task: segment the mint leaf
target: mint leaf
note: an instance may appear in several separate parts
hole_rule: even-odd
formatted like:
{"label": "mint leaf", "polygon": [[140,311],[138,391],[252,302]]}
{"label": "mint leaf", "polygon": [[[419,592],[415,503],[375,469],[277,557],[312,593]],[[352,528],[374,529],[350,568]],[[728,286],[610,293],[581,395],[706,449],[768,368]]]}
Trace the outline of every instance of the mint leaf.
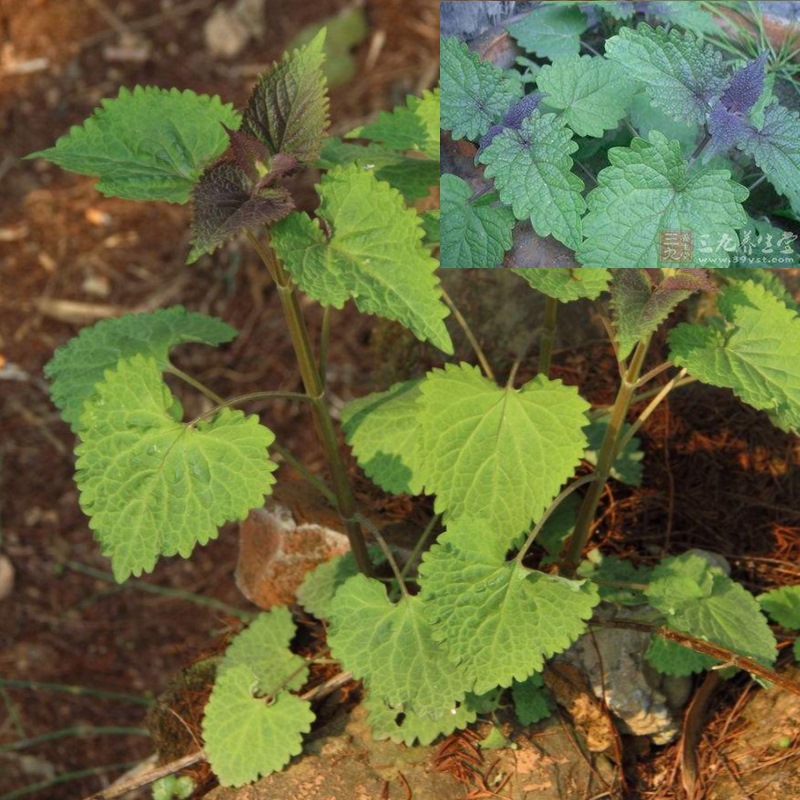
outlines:
{"label": "mint leaf", "polygon": [[512,686],[512,697],[517,718],[522,725],[532,725],[550,716],[552,709],[549,691],[545,687],[541,673],[535,673],[522,682],[515,681]]}
{"label": "mint leaf", "polygon": [[507,129],[520,130],[523,121],[528,118],[539,105],[543,97],[542,92],[534,92],[524,96],[510,107],[505,113],[499,123],[491,127],[485,135],[480,138],[478,153],[482,152],[494,139],[498,135]]}
{"label": "mint leaf", "polygon": [[452,344],[443,320],[448,314],[435,273],[437,263],[421,243],[424,233],[417,212],[407,208],[398,192],[375,178],[371,172],[351,166],[337,168],[324,175],[318,188],[322,203],[316,213],[329,223],[332,234],[329,240],[317,221],[313,221],[305,214],[295,213],[276,224],[272,231],[272,242],[277,254],[301,289],[321,304],[340,308],[351,297],[360,311],[399,321],[421,340],[428,340],[444,352],[453,353]]}
{"label": "mint leaf", "polygon": [[732,389],[735,395],[756,409],[767,411],[775,423],[784,430],[800,431],[800,363],[796,356],[800,349],[800,318],[770,291],[754,282],[744,281],[726,287],[719,296],[718,307],[726,322],[719,325],[681,324],[669,334],[670,358],[676,365],[687,368],[692,376],[708,384]]}
{"label": "mint leaf", "polygon": [[434,209],[429,211],[423,212],[422,216],[425,233],[424,243],[428,246],[435,246],[440,244],[440,209]]}
{"label": "mint leaf", "polygon": [[611,556],[604,556],[597,550],[591,550],[579,566],[577,573],[579,577],[588,579],[596,583],[600,597],[605,602],[620,605],[641,605],[647,602],[640,587],[649,581],[653,570],[644,566],[636,566],[629,560]]}
{"label": "mint leaf", "polygon": [[422,433],[414,474],[430,493],[436,493],[436,511],[445,512],[451,523],[462,518],[479,520],[509,539],[514,537],[542,512],[564,482],[573,475],[583,453],[586,440],[582,430],[588,405],[574,389],[540,375],[518,390],[498,386],[484,377],[475,366],[449,364],[444,369],[431,371],[420,386],[422,395],[417,406]]}
{"label": "mint leaf", "polygon": [[439,542],[425,554],[420,569],[422,592],[426,610],[433,624],[434,635],[466,673],[469,690],[480,694],[497,686],[508,686],[543,670],[545,659],[568,648],[585,629],[593,608],[599,601],[594,585],[586,581],[573,581],[527,569],[515,561],[506,562],[504,555],[494,556],[476,551],[460,551],[450,541]]}
{"label": "mint leaf", "polygon": [[349,445],[366,475],[385,490],[395,494],[420,494],[422,490],[421,482],[412,472],[414,457],[420,434],[420,429],[417,402],[420,396],[420,379],[396,383],[387,391],[374,393],[347,403],[341,411],[342,425]]}
{"label": "mint leaf", "polygon": [[587,197],[589,212],[583,219],[585,238],[576,255],[584,266],[594,268],[652,268],[675,265],[668,248],[663,247],[665,236],[678,234],[689,239],[692,252],[679,254],[681,266],[727,268],[730,254],[716,245],[721,241],[735,241],[735,230],[745,226],[747,218],[741,204],[748,196],[747,190],[731,179],[728,170],[690,168],[682,156],[679,143],[669,141],[657,131],[651,131],[648,143],[635,137],[629,147],[612,147],[608,154],[611,165],[599,173],[597,186]]}
{"label": "mint leaf", "polygon": [[539,269],[521,268],[512,270],[536,290],[562,302],[566,302],[581,298],[596,299],[606,290],[612,274],[607,270],[593,270],[577,268],[557,268]]}
{"label": "mint leaf", "polygon": [[678,677],[684,677],[710,669],[719,662],[710,656],[697,652],[674,641],[666,639],[657,635],[653,635],[645,655],[646,659],[658,672]]}
{"label": "mint leaf", "polygon": [[213,539],[224,522],[243,519],[250,509],[261,505],[274,480],[271,474],[275,467],[266,453],[275,436],[257,418],[224,408],[211,421],[203,420],[188,425],[174,420],[170,412],[175,400],[161,379],[161,369],[155,359],[139,355],[120,362],[115,370],[110,370],[85,405],[81,418],[76,480],[81,493],[80,504],[111,563],[117,582],[153,569],[159,555],[188,557],[196,545]]}
{"label": "mint leaf", "polygon": [[564,121],[553,114],[543,114],[537,109],[523,121],[519,130],[507,129],[498,135],[479,155],[479,162],[486,164],[485,177],[493,178],[502,202],[511,206],[517,219],[529,218],[534,229],[540,236],[552,235],[572,249],[576,249],[581,241],[581,216],[586,206],[582,195],[583,181],[571,172],[573,162],[570,156],[578,147]]}
{"label": "mint leaf", "polygon": [[252,92],[242,119],[242,129],[265,144],[271,154],[284,153],[292,155],[300,165],[311,166],[319,156],[328,125],[328,102],[325,77],[323,71],[325,31],[321,30],[306,47],[285,54],[281,62],[277,62],[262,76]]}
{"label": "mint leaf", "polygon": [[442,174],[440,184],[441,196],[440,200],[444,223],[442,233],[440,260],[442,268],[487,268],[500,266],[505,252],[511,248],[512,232],[515,222],[514,213],[504,205],[480,205],[471,200],[472,190],[469,184],[453,174]]}
{"label": "mint leaf", "polygon": [[701,556],[691,553],[662,560],[653,570],[652,577],[645,594],[650,605],[664,615],[666,624],[670,627],[725,647],[737,653],[769,665],[776,659],[775,639],[755,598],[740,585],[727,577],[721,569],[712,566]]}
{"label": "mint leaf", "polygon": [[650,102],[647,92],[641,92],[633,98],[630,108],[630,119],[631,123],[641,138],[647,140],[651,131],[656,130],[665,135],[668,140],[676,140],[680,143],[682,152],[688,158],[697,146],[700,136],[701,126],[697,123],[689,123],[676,121]]}
{"label": "mint leaf", "polygon": [[453,37],[444,37],[440,42],[441,99],[441,127],[452,132],[453,139],[464,138],[476,140],[485,133],[522,94],[521,82],[488,62],[483,61],[464,44]]}
{"label": "mint leaf", "polygon": [[205,710],[203,729],[205,751],[214,772],[223,786],[240,786],[283,768],[293,756],[298,755],[302,749],[302,734],[309,732],[315,716],[308,702],[287,692],[279,692],[270,703],[253,693],[258,680],[248,664],[239,664],[222,672],[217,679]]}
{"label": "mint leaf", "polygon": [[[640,440],[636,437],[632,437],[622,451],[618,453],[610,472],[611,477],[632,486],[640,486],[642,481],[644,452],[640,449]],[[610,414],[594,420],[586,430],[588,441],[587,449],[584,455],[585,460],[596,467],[599,454],[610,419]],[[623,436],[630,427],[627,423],[623,425]]]}
{"label": "mint leaf", "polygon": [[796,235],[775,226],[763,219],[749,219],[747,226],[739,231],[739,248],[731,260],[739,267],[727,270],[724,274],[725,279],[731,278],[732,274],[761,283],[768,283],[784,287],[776,294],[791,307],[797,308],[791,295],[774,272],[770,268],[786,269],[800,267],[800,257],[794,245]]}
{"label": "mint leaf", "polygon": [[606,57],[619,63],[625,70],[627,75],[646,83],[653,104],[678,121],[705,123],[711,99],[722,94],[726,83],[721,53],[713,47],[701,44],[693,34],[672,30],[669,34],[662,28],[654,29],[642,22],[635,30],[624,26],[616,36],[607,39],[605,47]]}
{"label": "mint leaf", "polygon": [[554,64],[542,66],[537,79],[537,86],[546,96],[542,102],[549,108],[561,110],[564,119],[576,134],[584,136],[602,137],[605,130],[615,129],[620,120],[626,115],[631,102],[638,89],[636,82],[631,80],[622,66],[602,57],[576,56],[569,58],[559,59]]}
{"label": "mint leaf", "polygon": [[169,367],[169,352],[172,347],[183,342],[201,342],[211,345],[218,345],[232,340],[237,334],[235,329],[218,319],[194,312],[188,312],[181,305],[148,313],[128,314],[115,319],[103,320],[90,327],[85,328],[65,345],[57,349],[52,359],[45,365],[44,374],[51,382],[50,394],[52,400],[61,411],[63,419],[76,431],[84,403],[93,395],[96,385],[103,380],[106,370],[115,368],[121,359],[140,354],[154,358],[162,371]]}
{"label": "mint leaf", "polygon": [[707,12],[696,3],[688,3],[683,0],[643,0],[635,3],[636,9],[643,13],[688,29],[702,36],[706,34],[719,34],[719,27],[713,15]]}
{"label": "mint leaf", "polygon": [[252,182],[238,165],[230,162],[221,162],[206,171],[194,189],[194,217],[192,229],[192,240],[193,246],[186,263],[194,263],[201,255],[212,253],[226,241],[246,229],[273,223],[289,214],[294,207],[291,195],[282,187],[253,187]]}
{"label": "mint leaf", "polygon": [[103,194],[132,200],[162,200],[175,203],[185,203],[203,168],[226,150],[228,142],[224,127],[237,128],[240,120],[230,104],[223,104],[217,96],[198,95],[191,91],[137,86],[131,91],[123,87],[116,98],[105,99],[83,126],[73,126],[68,134],[59,138],[53,147],[30,154],[26,158],[44,158],[70,171],[99,178],[96,188]]}
{"label": "mint leaf", "polygon": [[464,683],[462,672],[434,640],[431,625],[422,612],[422,599],[418,596],[404,596],[394,605],[387,596],[386,587],[380,582],[358,574],[339,588],[330,605],[330,624],[328,640],[333,656],[358,678],[363,679],[370,692],[387,704],[438,717],[448,713],[465,695]]}
{"label": "mint leaf", "polygon": [[[800,586],[795,585],[781,587],[762,594],[757,597],[762,609],[776,622],[789,631],[800,631]],[[793,653],[796,661],[800,661],[800,638],[795,638],[793,645]]]}
{"label": "mint leaf", "polygon": [[588,28],[587,17],[574,5],[557,3],[549,7],[545,5],[535,9],[523,19],[507,26],[507,30],[517,41],[522,48],[539,56],[553,60],[578,54],[580,47],[580,36]]}

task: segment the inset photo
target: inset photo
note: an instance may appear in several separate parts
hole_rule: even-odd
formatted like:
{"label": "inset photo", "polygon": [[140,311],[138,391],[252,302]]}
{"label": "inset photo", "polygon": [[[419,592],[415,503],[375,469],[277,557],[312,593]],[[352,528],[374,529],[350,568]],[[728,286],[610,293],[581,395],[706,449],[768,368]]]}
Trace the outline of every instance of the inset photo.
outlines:
{"label": "inset photo", "polygon": [[800,220],[800,3],[794,2],[441,2],[441,264],[442,268],[693,269],[797,267]]}

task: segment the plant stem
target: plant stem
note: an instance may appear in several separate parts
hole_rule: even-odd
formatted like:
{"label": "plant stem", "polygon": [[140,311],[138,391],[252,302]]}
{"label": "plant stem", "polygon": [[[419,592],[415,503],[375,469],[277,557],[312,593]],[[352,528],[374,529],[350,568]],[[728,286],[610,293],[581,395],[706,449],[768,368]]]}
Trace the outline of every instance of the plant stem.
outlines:
{"label": "plant stem", "polygon": [[271,448],[277,453],[293,468],[335,508],[337,502],[335,494],[331,491],[319,477],[314,474],[292,454],[284,447],[275,442]]}
{"label": "plant stem", "polygon": [[544,324],[541,336],[538,369],[538,374],[549,377],[553,347],[555,335],[559,302],[557,299],[547,296],[545,306]]}
{"label": "plant stem", "polygon": [[373,572],[364,537],[355,518],[356,510],[355,500],[339,446],[333,422],[326,400],[325,387],[321,379],[318,366],[314,361],[308,332],[292,282],[269,243],[263,244],[248,230],[248,238],[275,282],[305,390],[311,402],[314,422],[331,474],[339,512],[343,520],[350,545],[359,570],[369,577]]}
{"label": "plant stem", "polygon": [[327,383],[327,363],[331,325],[331,308],[327,306],[323,308],[323,313],[318,358],[318,369],[321,383],[324,387]]}
{"label": "plant stem", "polygon": [[486,356],[464,317],[455,305],[446,291],[442,289],[443,298],[450,309],[455,319],[462,329],[476,356],[478,361],[486,377],[495,382],[495,376]]}
{"label": "plant stem", "polygon": [[618,452],[618,446],[625,420],[640,374],[650,342],[650,335],[638,343],[621,382],[598,457],[595,472],[597,479],[588,490],[579,509],[573,534],[567,541],[560,560],[560,571],[569,576],[574,574],[591,532],[591,527],[598,505]]}
{"label": "plant stem", "polygon": [[224,399],[190,375],[170,364],[167,368],[167,372],[177,377],[201,393],[217,405],[221,405],[225,403]]}
{"label": "plant stem", "polygon": [[419,558],[422,551],[438,521],[441,519],[441,514],[435,514],[432,518],[422,533],[400,574],[401,578],[405,579],[411,567]]}
{"label": "plant stem", "polygon": [[361,514],[357,512],[355,516],[358,521],[368,529],[375,539],[382,551],[391,569],[393,575],[398,584],[403,597],[408,597],[409,594],[401,572],[391,550],[382,534],[372,522]]}

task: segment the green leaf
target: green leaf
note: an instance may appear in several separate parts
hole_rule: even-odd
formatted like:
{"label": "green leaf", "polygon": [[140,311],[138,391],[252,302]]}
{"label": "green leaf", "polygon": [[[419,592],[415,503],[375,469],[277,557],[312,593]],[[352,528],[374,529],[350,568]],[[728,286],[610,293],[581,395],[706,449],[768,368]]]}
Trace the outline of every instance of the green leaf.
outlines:
{"label": "green leaf", "polygon": [[287,692],[280,692],[270,703],[253,695],[258,680],[248,665],[240,664],[223,672],[217,679],[206,707],[203,728],[205,751],[214,772],[223,786],[240,786],[281,769],[302,750],[302,734],[309,732],[315,716],[308,702]]}
{"label": "green leaf", "polygon": [[530,570],[515,561],[506,561],[503,553],[493,555],[479,550],[459,550],[448,540],[441,540],[424,555],[420,569],[422,596],[433,626],[435,636],[466,673],[469,690],[482,693],[497,686],[508,686],[542,670],[546,659],[568,648],[585,629],[593,608],[599,601],[595,586],[587,581],[575,581]]}
{"label": "green leaf", "polygon": [[420,435],[417,401],[421,395],[419,387],[421,379],[397,383],[387,391],[374,393],[347,403],[341,411],[342,426],[359,464],[370,479],[387,491],[396,494],[421,494],[423,484],[413,475],[414,454]]}
{"label": "green leaf", "polygon": [[800,318],[766,288],[749,280],[726,287],[719,296],[718,307],[725,321],[717,325],[681,324],[669,333],[670,358],[676,365],[686,368],[696,379],[715,386],[730,388],[736,396],[756,409],[768,411],[774,423],[786,431],[800,431],[800,360],[796,357],[800,349]]}
{"label": "green leaf", "polygon": [[800,630],[800,585],[781,587],[762,594],[757,597],[762,609],[776,622],[788,630],[793,631]]}
{"label": "green leaf", "polygon": [[224,407],[211,421],[202,419],[189,425],[174,420],[169,412],[174,399],[161,378],[161,370],[155,359],[138,356],[120,362],[96,388],[96,394],[87,401],[80,422],[81,442],[75,450],[78,456],[76,481],[81,492],[80,503],[106,555],[110,556],[116,581],[152,570],[159,555],[188,557],[196,544],[204,544],[217,536],[217,528],[225,522],[243,519],[250,509],[261,505],[274,480],[271,474],[276,465],[268,459],[267,448],[275,438],[256,418]]}
{"label": "green leaf", "polygon": [[515,222],[514,213],[504,205],[478,205],[471,199],[472,191],[471,186],[457,176],[445,173],[441,177],[441,208],[443,212],[443,235],[440,258],[441,268],[484,268],[499,267],[505,252],[511,248],[512,232]]}
{"label": "green leaf", "polygon": [[252,92],[242,119],[242,130],[252,135],[265,145],[272,155],[280,152],[292,155],[300,165],[311,166],[319,156],[328,125],[328,102],[325,77],[323,71],[325,31],[321,30],[306,47],[284,54],[282,62],[276,62],[259,80]]}
{"label": "green leaf", "polygon": [[779,276],[780,270],[776,271],[760,268],[729,268],[724,274],[724,281],[738,283],[750,281],[761,286],[796,313],[800,313],[800,305],[794,299],[787,287]]}
{"label": "green leaf", "polygon": [[561,110],[565,121],[579,136],[602,137],[605,130],[613,130],[627,113],[638,86],[618,63],[600,57],[576,56],[557,60],[554,64],[542,66],[537,79],[537,88],[546,94],[542,104],[552,109]]}
{"label": "green leaf", "polygon": [[73,126],[68,134],[59,138],[53,147],[29,154],[26,158],[44,158],[70,171],[99,178],[96,188],[103,194],[132,200],[162,200],[175,203],[186,203],[190,192],[205,166],[224,152],[229,143],[224,127],[237,128],[241,120],[230,104],[223,104],[217,96],[198,95],[189,90],[165,89],[137,86],[131,91],[123,87],[116,98],[105,99],[82,126]]}
{"label": "green leaf", "polygon": [[764,123],[760,130],[752,132],[741,145],[742,149],[752,156],[776,190],[788,199],[795,213],[800,213],[800,114],[773,103],[764,109]]}
{"label": "green leaf", "polygon": [[307,680],[309,671],[307,661],[289,650],[289,645],[297,630],[289,609],[283,606],[278,606],[260,615],[244,630],[235,637],[225,652],[224,658],[219,670],[220,675],[241,665],[247,665],[252,671],[259,695],[273,695],[283,690],[299,690]]}
{"label": "green leaf", "polygon": [[645,655],[646,659],[658,672],[678,677],[684,677],[710,669],[720,662],[716,659],[683,646],[677,642],[653,635]]}
{"label": "green leaf", "polygon": [[688,553],[663,560],[653,569],[652,578],[645,593],[650,605],[664,615],[667,626],[724,647],[770,666],[777,656],[775,639],[755,598],[740,585],[727,577],[721,569],[711,566],[705,558],[693,553]]}
{"label": "green leaf", "polygon": [[578,268],[559,268],[537,269],[520,268],[512,270],[536,290],[562,302],[567,302],[581,298],[596,299],[608,288],[608,284],[611,278],[611,273],[606,270],[593,270]]}
{"label": "green leaf", "polygon": [[152,800],[187,800],[194,792],[196,787],[194,781],[191,776],[185,775],[180,777],[173,775],[168,775],[163,778],[154,781],[151,788],[152,794]]}
{"label": "green leaf", "polygon": [[651,131],[656,130],[665,135],[667,139],[680,141],[682,153],[688,158],[695,149],[699,140],[701,128],[699,123],[688,123],[675,120],[663,111],[652,104],[647,92],[641,92],[632,99],[630,110],[630,122],[636,130],[641,138],[647,140]]}
{"label": "green leaf", "polygon": [[[793,244],[796,235],[775,226],[763,219],[749,219],[746,227],[739,231],[739,248],[731,260],[737,267],[727,271],[724,276],[726,280],[730,278],[732,272],[747,279],[747,275],[757,282],[770,282],[774,287],[784,286],[771,269],[781,270],[800,267],[800,256]],[[787,301],[787,305],[793,304],[794,300],[785,289],[778,292],[778,296]]]}
{"label": "green leaf", "polygon": [[566,540],[574,529],[580,497],[576,492],[565,498],[556,508],[546,521],[536,538],[536,544],[542,547],[548,555],[544,557],[540,563],[542,565],[556,562]]}
{"label": "green leaf", "polygon": [[[610,472],[610,476],[630,486],[641,486],[644,454],[640,447],[640,440],[636,437],[632,437],[628,442],[623,450],[618,454]],[[586,430],[588,441],[587,449],[584,455],[585,460],[596,467],[598,458],[610,419],[610,414],[593,420]],[[631,426],[625,422],[621,435],[625,435]]]}
{"label": "green leaf", "polygon": [[295,213],[276,224],[272,232],[272,242],[278,256],[302,290],[323,305],[341,308],[348,298],[352,298],[359,310],[399,321],[421,340],[428,340],[446,353],[453,353],[452,342],[443,321],[448,313],[435,272],[437,263],[421,243],[424,233],[417,212],[407,208],[398,192],[375,178],[372,172],[350,166],[337,168],[324,175],[318,189],[322,201],[316,213],[329,224],[332,234],[328,239],[317,220],[313,221],[305,214]]}
{"label": "green leaf", "polygon": [[103,380],[106,370],[113,369],[121,359],[140,354],[154,358],[162,371],[169,367],[169,353],[172,347],[183,342],[201,342],[211,345],[218,345],[232,340],[237,334],[235,329],[218,319],[193,312],[188,312],[181,305],[142,314],[127,314],[116,319],[104,320],[84,329],[56,352],[44,369],[44,374],[51,382],[51,399],[60,410],[65,421],[76,431],[84,403],[94,394],[95,386]]}
{"label": "green leaf", "polygon": [[552,709],[549,691],[545,688],[543,678],[539,672],[520,682],[514,682],[512,686],[512,697],[517,718],[522,725],[532,725],[550,716]]}
{"label": "green leaf", "polygon": [[648,567],[635,565],[627,559],[604,555],[595,549],[590,551],[577,570],[578,576],[596,582],[601,599],[606,602],[621,605],[641,605],[647,602],[640,587],[650,581],[651,571]]}
{"label": "green leaf", "polygon": [[472,696],[468,695],[462,702],[455,703],[451,710],[435,718],[407,709],[403,705],[391,706],[384,702],[372,692],[368,692],[364,702],[369,713],[368,720],[373,736],[377,740],[387,739],[410,746],[417,742],[426,746],[442,735],[447,735],[466,727],[477,719],[477,715]]}
{"label": "green leaf", "polygon": [[464,44],[453,37],[445,37],[440,42],[441,99],[441,127],[450,131],[454,139],[466,138],[474,141],[486,133],[493,124],[498,121],[509,107],[522,96],[522,83],[488,62],[483,61]]}
{"label": "green leaf", "polygon": [[653,7],[653,15],[660,19],[685,28],[694,32],[701,36],[705,34],[720,34],[720,28],[713,15],[702,8],[697,3],[685,2],[681,0],[659,0]]}
{"label": "green leaf", "polygon": [[484,377],[475,366],[448,364],[444,370],[431,371],[421,385],[422,396],[417,406],[423,435],[417,452],[415,476],[421,480],[428,492],[436,494],[436,511],[445,512],[451,522],[463,518],[483,521],[508,536],[515,536],[543,511],[565,481],[572,476],[584,450],[586,439],[582,431],[588,406],[573,387],[538,376],[518,390],[498,386]]}
{"label": "green leaf", "polygon": [[551,6],[540,6],[523,19],[507,26],[507,30],[517,41],[522,48],[539,56],[553,60],[578,54],[580,47],[580,36],[586,30],[588,25],[586,17],[577,6],[558,3]]}
{"label": "green leaf", "polygon": [[435,717],[450,713],[456,702],[461,701],[467,688],[461,670],[447,656],[445,650],[434,641],[432,627],[422,610],[421,596],[404,596],[395,605],[388,599],[385,586],[379,581],[358,574],[339,588],[330,606],[330,624],[328,640],[333,656],[357,678],[361,678],[375,697],[392,706],[398,706]]}
{"label": "green leaf", "polygon": [[715,246],[722,240],[736,240],[735,230],[746,226],[747,218],[741,204],[748,196],[747,190],[731,179],[728,170],[690,168],[682,156],[679,143],[669,141],[657,131],[651,131],[649,143],[635,137],[629,147],[610,148],[608,155],[611,165],[599,173],[597,186],[587,197],[589,212],[583,219],[584,240],[576,255],[583,265],[590,268],[655,268],[660,266],[675,267],[676,260],[663,244],[670,244],[668,236],[678,235],[689,240],[691,253],[681,253],[677,262],[683,267],[728,267],[729,253]]}
{"label": "green leaf", "polygon": [[511,206],[517,219],[530,218],[534,230],[541,236],[552,235],[574,250],[581,242],[581,216],[586,207],[582,194],[583,181],[571,172],[573,162],[570,156],[578,147],[564,121],[554,114],[543,114],[537,109],[523,121],[519,130],[508,128],[493,138],[489,146],[482,150],[478,160],[486,165],[485,176],[493,179],[502,201]]}
{"label": "green leaf", "polygon": [[422,217],[425,234],[424,243],[429,246],[436,246],[440,244],[440,209],[434,209],[429,211],[423,212]]}
{"label": "green leaf", "polygon": [[629,76],[646,84],[653,104],[678,121],[705,123],[710,101],[721,94],[728,81],[720,52],[711,46],[701,44],[693,34],[673,30],[668,33],[662,28],[655,29],[642,22],[636,29],[623,27],[617,35],[608,39],[605,45],[605,56],[619,63]]}
{"label": "green leaf", "polygon": [[361,126],[348,133],[345,138],[365,138],[381,142],[387,147],[398,152],[417,151],[438,162],[440,151],[440,89],[425,91],[421,98],[410,95],[406,97],[406,105],[397,107],[391,112],[381,111],[376,122]]}

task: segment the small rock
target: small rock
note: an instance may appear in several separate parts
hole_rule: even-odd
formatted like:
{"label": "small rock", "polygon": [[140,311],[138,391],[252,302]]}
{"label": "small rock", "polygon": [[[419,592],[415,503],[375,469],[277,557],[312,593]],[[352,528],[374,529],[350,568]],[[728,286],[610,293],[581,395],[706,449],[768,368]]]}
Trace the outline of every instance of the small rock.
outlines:
{"label": "small rock", "polygon": [[204,38],[211,55],[216,58],[234,58],[242,52],[252,37],[258,39],[264,32],[264,0],[240,0],[231,9],[217,8],[204,24]]}
{"label": "small rock", "polygon": [[0,602],[10,596],[13,589],[15,572],[13,565],[9,558],[4,555],[0,555]]}

